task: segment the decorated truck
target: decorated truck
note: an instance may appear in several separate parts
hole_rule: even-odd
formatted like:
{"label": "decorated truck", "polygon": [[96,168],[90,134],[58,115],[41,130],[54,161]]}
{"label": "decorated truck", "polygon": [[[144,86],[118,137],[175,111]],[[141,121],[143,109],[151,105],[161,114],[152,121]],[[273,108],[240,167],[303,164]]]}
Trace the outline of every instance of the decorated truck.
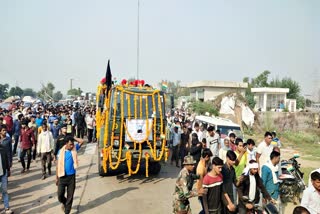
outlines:
{"label": "decorated truck", "polygon": [[98,170],[100,176],[110,175],[120,171],[127,171],[129,175],[135,174],[144,169],[147,177],[151,174],[156,174],[160,172],[161,168],[161,161],[168,159],[168,149],[166,145],[165,93],[146,84],[141,80],[136,80],[129,83],[123,79],[120,84],[115,84],[110,81],[111,73],[107,71],[107,75],[98,87],[96,120],[98,146]]}

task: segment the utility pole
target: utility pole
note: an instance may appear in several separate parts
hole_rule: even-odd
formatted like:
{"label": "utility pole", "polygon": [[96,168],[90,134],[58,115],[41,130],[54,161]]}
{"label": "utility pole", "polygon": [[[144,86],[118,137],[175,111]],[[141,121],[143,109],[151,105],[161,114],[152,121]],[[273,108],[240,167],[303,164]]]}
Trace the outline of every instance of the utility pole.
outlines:
{"label": "utility pole", "polygon": [[137,79],[139,79],[139,16],[140,0],[138,0],[138,7],[137,22]]}
{"label": "utility pole", "polygon": [[74,89],[73,88],[73,85],[72,84],[74,79],[71,78],[70,81],[70,90]]}

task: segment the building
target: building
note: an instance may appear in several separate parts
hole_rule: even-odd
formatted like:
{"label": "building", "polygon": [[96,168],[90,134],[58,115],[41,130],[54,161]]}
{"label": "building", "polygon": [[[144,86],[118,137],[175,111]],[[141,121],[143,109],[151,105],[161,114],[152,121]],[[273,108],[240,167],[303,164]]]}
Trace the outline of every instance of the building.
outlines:
{"label": "building", "polygon": [[263,111],[261,112],[270,111],[282,111],[287,110],[290,112],[295,112],[296,110],[296,100],[294,99],[287,99],[287,93],[289,92],[289,88],[271,88],[265,87],[263,88],[251,88],[251,91],[254,95],[254,99],[256,103],[255,108],[256,111]]}
{"label": "building", "polygon": [[190,97],[200,101],[204,101],[213,100],[218,96],[226,92],[233,91],[234,91],[238,92],[244,96],[245,95],[245,91],[248,86],[248,83],[233,82],[217,81],[197,81],[187,85],[187,86],[190,90]]}

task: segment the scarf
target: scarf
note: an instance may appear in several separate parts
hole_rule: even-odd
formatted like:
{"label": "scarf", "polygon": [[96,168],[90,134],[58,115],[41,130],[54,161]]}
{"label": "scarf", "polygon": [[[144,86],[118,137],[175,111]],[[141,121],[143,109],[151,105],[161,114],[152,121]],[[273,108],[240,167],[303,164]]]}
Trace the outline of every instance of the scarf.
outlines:
{"label": "scarf", "polygon": [[[65,169],[64,165],[65,159],[66,146],[63,146],[60,150],[60,152],[58,162],[58,177],[62,177],[65,176]],[[76,169],[78,165],[78,161],[77,154],[75,146],[71,152],[72,156],[72,157],[74,164],[74,169]]]}
{"label": "scarf", "polygon": [[249,201],[253,202],[255,200],[256,190],[256,180],[254,175],[249,174],[249,179],[250,183],[249,188]]}
{"label": "scarf", "polygon": [[270,160],[269,159],[265,165],[266,166],[271,170],[273,179],[273,183],[276,184],[279,182],[278,178],[276,174],[276,171],[277,173],[279,169],[278,166],[274,166]]}

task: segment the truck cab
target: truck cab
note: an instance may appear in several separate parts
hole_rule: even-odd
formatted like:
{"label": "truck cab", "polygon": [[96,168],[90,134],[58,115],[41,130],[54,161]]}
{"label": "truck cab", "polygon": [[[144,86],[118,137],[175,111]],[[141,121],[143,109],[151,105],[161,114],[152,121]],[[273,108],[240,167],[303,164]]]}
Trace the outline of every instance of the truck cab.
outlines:
{"label": "truck cab", "polygon": [[168,150],[166,146],[166,142],[165,96],[164,92],[151,87],[120,85],[116,85],[111,88],[107,96],[103,90],[98,93],[97,100],[98,106],[97,111],[98,165],[99,174],[103,176],[116,171],[128,171],[129,175],[135,174],[142,169],[146,169],[146,177],[149,174],[156,174],[160,172],[161,166],[160,162],[167,158]]}

